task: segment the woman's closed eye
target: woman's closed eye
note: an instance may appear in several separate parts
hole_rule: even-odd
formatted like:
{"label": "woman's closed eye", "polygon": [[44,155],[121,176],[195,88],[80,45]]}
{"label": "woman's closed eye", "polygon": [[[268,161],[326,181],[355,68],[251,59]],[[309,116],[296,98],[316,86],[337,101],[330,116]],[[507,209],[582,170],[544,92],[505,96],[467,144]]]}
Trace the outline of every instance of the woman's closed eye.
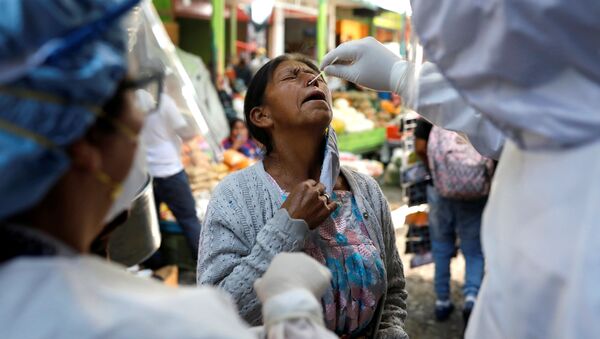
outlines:
{"label": "woman's closed eye", "polygon": [[[299,76],[300,73],[304,73],[308,75],[312,78],[317,76],[318,73],[312,70],[308,70],[299,68],[297,68],[295,69],[290,70],[283,75],[280,81],[289,81],[296,80],[300,77]],[[324,78],[321,76],[316,80],[324,83],[325,82]]]}
{"label": "woman's closed eye", "polygon": [[281,79],[281,81],[283,81],[294,80],[298,78],[298,74],[299,74],[300,70],[299,68],[295,68],[286,71]]}

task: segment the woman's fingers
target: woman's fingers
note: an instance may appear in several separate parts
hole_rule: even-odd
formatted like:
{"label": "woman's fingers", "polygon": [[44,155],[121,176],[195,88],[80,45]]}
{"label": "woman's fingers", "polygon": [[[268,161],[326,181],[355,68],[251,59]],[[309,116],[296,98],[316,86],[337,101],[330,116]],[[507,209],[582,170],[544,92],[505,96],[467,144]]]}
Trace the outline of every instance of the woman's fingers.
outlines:
{"label": "woman's fingers", "polygon": [[326,205],[327,208],[330,212],[330,214],[334,212],[339,206],[337,202],[331,201],[329,201]]}
{"label": "woman's fingers", "polygon": [[310,179],[307,180],[303,182],[303,183],[307,185],[309,187],[313,187],[317,185],[318,183],[317,181]]}
{"label": "woman's fingers", "polygon": [[328,197],[324,195],[321,195],[317,198],[323,202],[323,207],[324,205],[326,208],[329,203],[329,199]]}
{"label": "woman's fingers", "polygon": [[315,188],[320,195],[323,195],[325,193],[326,189],[325,185],[320,182],[315,185]]}
{"label": "woman's fingers", "polygon": [[326,188],[324,184],[311,180],[307,180],[297,185],[292,191],[282,206],[283,208],[287,209],[292,218],[305,220],[311,229],[315,229],[317,227],[337,209],[338,205],[326,192]]}

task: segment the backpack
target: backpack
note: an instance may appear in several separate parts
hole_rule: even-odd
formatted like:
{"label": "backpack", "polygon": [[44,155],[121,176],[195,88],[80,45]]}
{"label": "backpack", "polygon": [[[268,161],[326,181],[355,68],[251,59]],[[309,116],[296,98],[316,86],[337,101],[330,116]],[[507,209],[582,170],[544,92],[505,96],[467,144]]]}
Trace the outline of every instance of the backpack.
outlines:
{"label": "backpack", "polygon": [[469,142],[457,133],[434,126],[429,135],[427,152],[431,174],[435,188],[442,197],[463,200],[473,200],[486,197],[489,193],[495,165],[493,160],[480,155]]}

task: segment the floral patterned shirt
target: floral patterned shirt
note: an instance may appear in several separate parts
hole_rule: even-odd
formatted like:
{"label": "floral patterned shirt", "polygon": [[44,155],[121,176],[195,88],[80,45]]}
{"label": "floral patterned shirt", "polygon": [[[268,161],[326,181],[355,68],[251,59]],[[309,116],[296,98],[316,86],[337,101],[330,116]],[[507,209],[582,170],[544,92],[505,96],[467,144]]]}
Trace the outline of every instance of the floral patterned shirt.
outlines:
{"label": "floral patterned shirt", "polygon": [[[305,252],[322,264],[328,267],[332,274],[332,283],[322,298],[326,327],[340,335],[348,335],[358,334],[368,327],[373,318],[379,302],[385,291],[385,273],[384,266],[380,253],[370,238],[361,213],[357,205],[354,195],[348,191],[334,191],[331,199],[338,203],[338,208],[321,225],[311,232],[305,243]],[[289,193],[280,189],[284,201]],[[277,185],[276,181],[271,177],[272,182]]]}

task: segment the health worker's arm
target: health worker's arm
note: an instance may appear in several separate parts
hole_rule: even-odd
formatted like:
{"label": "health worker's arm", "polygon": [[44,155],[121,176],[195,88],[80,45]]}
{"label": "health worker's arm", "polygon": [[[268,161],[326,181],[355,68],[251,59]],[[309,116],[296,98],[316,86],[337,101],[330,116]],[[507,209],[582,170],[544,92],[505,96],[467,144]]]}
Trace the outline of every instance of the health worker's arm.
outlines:
{"label": "health worker's arm", "polygon": [[[410,97],[418,89],[418,97],[412,108],[421,115],[434,124],[446,129],[452,130],[463,134],[482,155],[498,159],[505,139],[504,134],[482,115],[471,107],[467,103],[444,77],[435,65],[426,62],[419,68],[397,56],[372,37],[348,42],[341,45],[326,55],[321,66],[328,75],[340,77],[344,79],[378,91],[394,91],[405,99]],[[410,83],[414,72],[419,72],[416,83]]]}
{"label": "health worker's arm", "polygon": [[448,130],[456,131],[466,137],[480,154],[498,160],[505,141],[505,135],[483,115],[470,106],[466,102],[444,77],[434,64],[427,62],[422,65],[418,82],[419,90],[415,110],[433,124]]}

